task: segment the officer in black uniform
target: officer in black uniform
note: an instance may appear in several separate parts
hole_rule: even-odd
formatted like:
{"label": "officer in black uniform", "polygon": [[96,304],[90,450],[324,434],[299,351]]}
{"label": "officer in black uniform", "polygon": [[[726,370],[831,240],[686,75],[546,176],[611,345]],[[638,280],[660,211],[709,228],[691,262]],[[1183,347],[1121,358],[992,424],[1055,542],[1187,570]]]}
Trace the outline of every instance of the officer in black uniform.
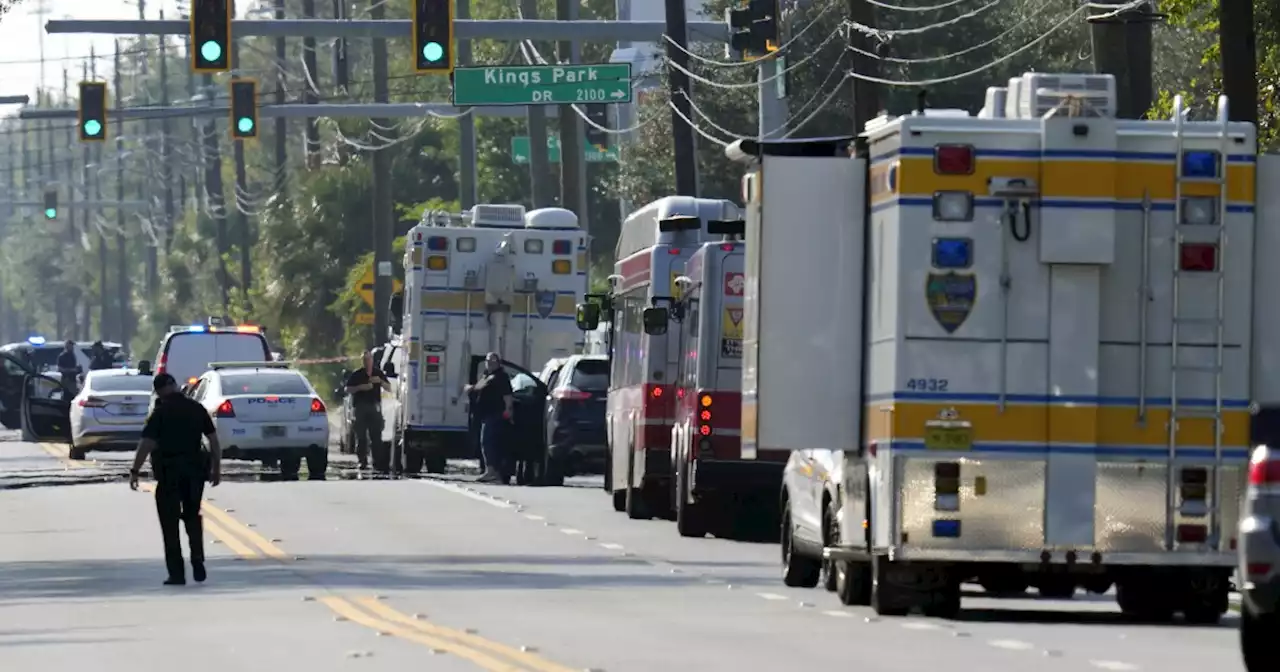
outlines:
{"label": "officer in black uniform", "polygon": [[[178,520],[185,522],[190,550],[193,579],[198,582],[206,580],[200,507],[206,478],[215,488],[220,482],[221,449],[211,417],[199,403],[183,395],[173,376],[163,373],[153,378],[153,387],[158,397],[156,406],[146,421],[130,474],[130,488],[136,491],[143,462],[151,455],[152,471],[156,481],[156,503],[163,539],[168,578],[164,585],[185,585],[185,576]],[[209,451],[202,449],[202,436],[208,440]]]}
{"label": "officer in black uniform", "polygon": [[361,367],[348,373],[345,384],[345,391],[352,397],[353,423],[359,467],[363,469],[368,467],[368,458],[371,451],[374,471],[386,474],[390,469],[390,456],[389,446],[385,446],[381,440],[384,420],[381,411],[381,391],[390,387],[385,374],[375,363],[371,352],[367,351],[363,354]]}

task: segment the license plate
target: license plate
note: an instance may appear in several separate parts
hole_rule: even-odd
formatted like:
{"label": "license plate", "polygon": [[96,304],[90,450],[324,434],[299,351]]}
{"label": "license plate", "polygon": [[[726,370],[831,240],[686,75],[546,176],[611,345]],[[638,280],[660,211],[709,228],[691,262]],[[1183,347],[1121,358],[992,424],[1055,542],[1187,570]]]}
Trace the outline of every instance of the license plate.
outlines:
{"label": "license plate", "polygon": [[263,438],[277,438],[286,436],[287,428],[283,426],[265,426],[263,429]]}
{"label": "license plate", "polygon": [[927,427],[925,429],[925,447],[929,450],[964,451],[971,450],[972,440],[972,429],[968,427]]}
{"label": "license plate", "polygon": [[122,404],[120,407],[122,415],[136,415],[140,414],[139,406],[134,404]]}

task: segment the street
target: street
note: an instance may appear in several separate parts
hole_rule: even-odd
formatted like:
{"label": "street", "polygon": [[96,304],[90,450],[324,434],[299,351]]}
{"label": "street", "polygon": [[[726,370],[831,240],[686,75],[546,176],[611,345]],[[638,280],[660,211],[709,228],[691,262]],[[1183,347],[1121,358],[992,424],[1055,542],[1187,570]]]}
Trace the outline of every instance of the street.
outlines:
{"label": "street", "polygon": [[0,658],[5,669],[94,670],[256,670],[283,666],[308,670],[492,670],[645,672],[655,670],[861,669],[887,672],[960,668],[985,670],[1219,672],[1241,671],[1234,613],[1216,627],[1136,625],[1122,621],[1111,597],[1077,595],[1073,601],[999,600],[967,595],[960,620],[877,618],[869,609],[843,607],[824,590],[785,589],[779,577],[776,545],[680,538],[670,522],[629,520],[612,510],[595,477],[575,478],[564,488],[477,486],[462,477],[389,481],[355,480],[335,451],[332,479],[322,482],[262,482],[251,468],[229,467],[222,486],[206,490],[205,527],[210,579],[206,584],[164,588],[160,538],[151,495],[131,492],[122,477],[130,454],[92,454],[89,462],[66,460],[66,446],[21,444],[11,432],[0,446]]}

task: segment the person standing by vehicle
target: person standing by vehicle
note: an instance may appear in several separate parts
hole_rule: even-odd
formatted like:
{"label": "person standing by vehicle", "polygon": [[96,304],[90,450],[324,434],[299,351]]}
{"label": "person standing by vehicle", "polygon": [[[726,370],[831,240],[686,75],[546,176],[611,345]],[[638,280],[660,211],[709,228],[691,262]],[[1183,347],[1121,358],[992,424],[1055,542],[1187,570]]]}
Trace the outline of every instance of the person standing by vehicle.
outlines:
{"label": "person standing by vehicle", "polygon": [[366,469],[369,465],[369,455],[371,450],[374,471],[385,474],[390,472],[389,450],[382,443],[383,419],[381,411],[381,389],[390,389],[389,382],[380,367],[375,366],[372,353],[366,350],[362,357],[362,366],[346,375],[345,390],[352,397],[353,424],[359,468]]}
{"label": "person standing by vehicle", "polygon": [[90,351],[90,371],[103,370],[113,368],[114,362],[112,355],[106,349],[102,341],[97,341],[92,344]]}
{"label": "person standing by vehicle", "polygon": [[506,457],[502,448],[502,440],[507,424],[513,419],[513,392],[510,379],[501,364],[501,358],[497,353],[491,352],[486,355],[484,376],[474,385],[468,385],[464,389],[471,397],[471,412],[479,418],[481,451],[485,464],[485,472],[477,481],[485,484],[502,481],[501,468]]}
{"label": "person standing by vehicle", "polygon": [[63,384],[69,391],[69,398],[73,398],[78,394],[79,386],[79,377],[83,372],[75,352],[76,345],[74,341],[68,339],[64,344],[64,350],[57,356],[56,366],[61,376]]}
{"label": "person standing by vehicle", "polygon": [[[156,406],[145,423],[130,474],[130,488],[136,491],[143,462],[150,456],[155,484],[156,505],[163,539],[165,559],[168,575],[164,585],[186,585],[178,520],[185,522],[194,581],[203,582],[207,577],[204,561],[201,508],[205,480],[215,487],[220,483],[221,449],[214,425],[207,411],[197,402],[183,395],[173,375],[161,373],[152,380],[155,393],[164,403]],[[208,441],[209,451],[202,448],[202,437]]]}

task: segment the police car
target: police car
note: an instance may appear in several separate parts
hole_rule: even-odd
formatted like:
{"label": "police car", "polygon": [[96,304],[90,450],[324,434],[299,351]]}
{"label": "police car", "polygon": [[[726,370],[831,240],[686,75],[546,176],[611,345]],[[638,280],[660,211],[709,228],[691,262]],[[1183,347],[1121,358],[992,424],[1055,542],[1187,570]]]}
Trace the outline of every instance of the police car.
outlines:
{"label": "police car", "polygon": [[187,391],[188,396],[202,404],[212,417],[223,451],[223,458],[249,460],[269,463],[279,462],[281,474],[295,477],[305,457],[311,479],[322,477],[326,470],[329,429],[326,407],[309,381],[286,361],[213,362]]}

